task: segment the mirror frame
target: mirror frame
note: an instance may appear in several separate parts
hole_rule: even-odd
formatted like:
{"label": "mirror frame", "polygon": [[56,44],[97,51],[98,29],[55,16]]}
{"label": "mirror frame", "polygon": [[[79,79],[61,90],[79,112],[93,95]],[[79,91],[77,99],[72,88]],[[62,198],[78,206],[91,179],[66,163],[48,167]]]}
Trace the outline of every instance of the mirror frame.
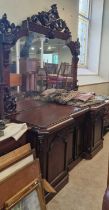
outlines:
{"label": "mirror frame", "polygon": [[[16,44],[17,40],[21,38],[21,37],[28,36],[30,31],[33,32],[39,33],[44,35],[48,38],[51,39],[58,38],[66,41],[66,44],[70,49],[72,55],[72,59],[71,64],[72,65],[71,72],[73,79],[73,85],[72,83],[73,90],[77,90],[78,89],[77,82],[77,67],[79,59],[78,57],[80,53],[80,44],[78,39],[74,42],[72,39],[71,33],[64,20],[62,20],[59,16],[59,15],[56,4],[53,4],[48,12],[43,11],[31,16],[32,17],[27,17],[27,19],[22,21],[21,25],[17,25],[17,27],[14,23],[10,23],[7,18],[7,14],[4,14],[0,20],[0,102],[1,100],[0,107],[0,119],[4,118],[4,95],[7,94],[6,92],[8,92],[8,97],[5,97],[7,101],[6,102],[5,104],[8,104],[9,100],[7,99],[11,100],[11,96],[8,91],[5,92],[5,86],[9,86],[9,58],[12,45],[13,46]],[[14,107],[15,109],[15,105],[14,103]]]}

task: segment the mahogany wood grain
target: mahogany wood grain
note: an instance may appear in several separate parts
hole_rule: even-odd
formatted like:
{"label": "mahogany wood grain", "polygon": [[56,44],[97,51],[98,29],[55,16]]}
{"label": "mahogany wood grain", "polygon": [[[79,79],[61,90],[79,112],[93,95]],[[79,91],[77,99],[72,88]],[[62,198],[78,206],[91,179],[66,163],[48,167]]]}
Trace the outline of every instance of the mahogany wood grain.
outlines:
{"label": "mahogany wood grain", "polygon": [[29,110],[26,110],[17,114],[12,116],[11,119],[16,121],[19,122],[25,122],[28,124],[36,126],[40,128],[47,128],[52,125],[57,124],[62,121],[71,117],[71,116],[74,117],[78,116],[78,114],[81,115],[89,110],[89,108],[81,109],[81,112],[78,112],[76,108],[72,106],[60,105],[48,103],[44,103],[32,101],[27,100],[29,101],[26,101],[18,103],[17,108],[17,110],[24,110],[24,106],[25,108],[27,103],[27,109]]}

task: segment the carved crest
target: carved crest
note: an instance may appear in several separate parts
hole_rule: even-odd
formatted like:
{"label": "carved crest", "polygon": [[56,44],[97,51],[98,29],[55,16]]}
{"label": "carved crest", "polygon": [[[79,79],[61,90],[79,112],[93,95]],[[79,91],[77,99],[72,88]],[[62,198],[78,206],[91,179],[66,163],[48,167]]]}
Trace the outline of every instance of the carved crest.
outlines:
{"label": "carved crest", "polygon": [[24,35],[28,35],[28,32],[32,30],[31,29],[30,25],[33,23],[35,24],[34,27],[39,26],[45,27],[48,29],[49,29],[47,34],[45,35],[49,38],[54,38],[54,32],[57,31],[62,32],[66,34],[70,37],[71,35],[71,33],[64,20],[60,19],[57,8],[57,6],[58,5],[54,4],[50,7],[52,8],[47,12],[46,11],[38,12],[38,14],[32,15],[33,16],[27,18],[26,20],[22,21],[22,24],[17,26],[13,23],[10,23],[8,19],[6,13],[4,14],[0,20],[0,34],[4,36],[1,37],[1,42],[10,44],[11,45],[15,44],[15,43],[22,33],[24,32]]}
{"label": "carved crest", "polygon": [[60,19],[57,8],[57,6],[58,5],[54,4],[50,7],[52,8],[47,12],[43,11],[38,13],[38,15],[34,15],[30,18],[28,18],[26,19],[30,22],[31,20],[32,22],[46,27],[50,29],[51,29],[52,33],[52,35],[51,37],[48,33],[48,36],[49,38],[53,38],[53,31],[57,30],[58,31],[64,32],[65,33],[69,33],[67,34],[71,35],[70,31],[66,24],[64,20]]}

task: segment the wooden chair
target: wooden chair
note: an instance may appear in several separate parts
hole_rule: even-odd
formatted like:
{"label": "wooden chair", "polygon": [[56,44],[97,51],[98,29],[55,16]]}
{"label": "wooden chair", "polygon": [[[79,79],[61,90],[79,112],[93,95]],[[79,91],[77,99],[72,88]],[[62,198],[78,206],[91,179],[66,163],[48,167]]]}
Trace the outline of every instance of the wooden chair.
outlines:
{"label": "wooden chair", "polygon": [[59,88],[64,88],[64,85],[63,84],[65,83],[66,77],[64,77],[64,76],[66,65],[65,61],[64,63],[61,63],[56,73],[57,74],[48,74],[48,87],[52,88],[50,87]]}
{"label": "wooden chair", "polygon": [[56,87],[63,88],[64,89],[71,90],[72,88],[72,84],[71,69],[71,65],[70,65],[67,63],[61,63],[60,69],[58,74]]}
{"label": "wooden chair", "polygon": [[57,74],[58,68],[58,64],[49,63],[45,63],[44,67],[46,68],[48,74]]}

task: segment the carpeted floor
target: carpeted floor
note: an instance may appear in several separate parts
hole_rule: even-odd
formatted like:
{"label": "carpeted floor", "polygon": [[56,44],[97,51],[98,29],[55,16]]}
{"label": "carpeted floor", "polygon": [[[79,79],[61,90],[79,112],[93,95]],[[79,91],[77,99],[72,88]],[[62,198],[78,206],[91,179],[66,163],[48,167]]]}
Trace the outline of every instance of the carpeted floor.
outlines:
{"label": "carpeted floor", "polygon": [[102,150],[91,160],[82,160],[70,173],[69,182],[47,205],[47,210],[101,210],[102,208],[102,201],[104,192],[106,188],[107,177],[108,169],[108,164],[109,144],[109,133],[107,133],[104,137],[104,145]]}

